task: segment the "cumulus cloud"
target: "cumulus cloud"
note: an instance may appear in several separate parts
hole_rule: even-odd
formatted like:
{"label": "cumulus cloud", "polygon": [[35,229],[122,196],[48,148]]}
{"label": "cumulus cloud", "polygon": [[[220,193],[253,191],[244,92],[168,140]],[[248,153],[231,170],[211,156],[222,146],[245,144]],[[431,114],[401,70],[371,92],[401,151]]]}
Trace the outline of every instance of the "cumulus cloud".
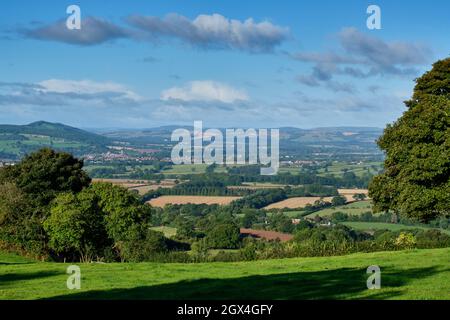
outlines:
{"label": "cumulus cloud", "polygon": [[376,37],[361,32],[354,28],[344,28],[338,33],[337,37],[339,44],[339,49],[334,52],[302,52],[289,55],[296,60],[314,64],[310,74],[301,76],[297,80],[306,85],[311,86],[318,86],[325,83],[328,88],[333,90],[346,91],[344,87],[335,85],[337,83],[328,84],[332,80],[334,76],[348,76],[359,79],[382,75],[413,76],[418,73],[418,67],[427,63],[431,55],[431,50],[427,47],[423,45],[415,43],[396,41],[385,41]]}
{"label": "cumulus cloud", "polygon": [[191,20],[179,14],[169,14],[163,18],[148,16],[134,15],[127,18],[128,23],[140,29],[153,38],[168,37],[175,38],[197,47],[217,49],[233,49],[252,52],[255,53],[270,52],[287,38],[289,33],[289,29],[272,24],[268,21],[255,22],[251,17],[244,21],[229,19],[219,14],[205,15],[199,15],[195,19]]}
{"label": "cumulus cloud", "polygon": [[226,84],[214,81],[207,80],[205,81],[192,81],[181,87],[174,87],[166,90],[161,93],[161,99],[164,100],[198,101],[216,101],[226,103],[232,103],[238,101],[248,101],[248,96],[244,91],[236,89]]}
{"label": "cumulus cloud", "polygon": [[61,20],[49,25],[41,26],[36,28],[22,29],[18,31],[26,37],[41,40],[54,41],[78,45],[87,46],[94,45],[117,39],[130,37],[130,32],[124,28],[123,28],[105,20],[93,17],[86,17],[81,20],[81,30],[69,30],[66,26],[65,20]]}

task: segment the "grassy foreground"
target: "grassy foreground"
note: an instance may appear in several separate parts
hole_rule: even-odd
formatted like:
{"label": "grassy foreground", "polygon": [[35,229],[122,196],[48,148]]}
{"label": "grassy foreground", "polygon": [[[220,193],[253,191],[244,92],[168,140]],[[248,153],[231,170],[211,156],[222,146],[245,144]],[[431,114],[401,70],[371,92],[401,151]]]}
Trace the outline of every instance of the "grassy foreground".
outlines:
{"label": "grassy foreground", "polygon": [[[68,276],[65,272],[69,264],[38,262],[31,261],[14,255],[0,253],[0,299],[189,299],[450,299],[450,248],[442,249],[415,250],[392,252],[362,253],[336,257],[302,258],[231,263],[172,264],[146,263],[77,264],[81,269],[81,290],[70,290],[66,288],[66,281]],[[381,269],[381,290],[368,290],[366,286],[367,275],[366,270],[369,265],[378,265]]]}

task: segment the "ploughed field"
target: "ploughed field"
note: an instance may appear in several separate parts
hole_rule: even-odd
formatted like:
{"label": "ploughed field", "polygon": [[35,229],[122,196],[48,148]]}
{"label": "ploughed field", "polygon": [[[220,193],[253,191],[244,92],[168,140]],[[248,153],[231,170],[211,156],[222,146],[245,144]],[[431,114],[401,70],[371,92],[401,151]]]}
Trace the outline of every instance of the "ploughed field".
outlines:
{"label": "ploughed field", "polygon": [[[344,256],[264,260],[243,262],[183,264],[179,263],[168,264],[156,263],[117,263],[97,264],[35,262],[10,254],[0,253],[0,299],[450,299],[450,269],[449,264],[450,248],[352,254]],[[70,264],[79,265],[81,272],[81,290],[69,290],[66,286],[67,277],[66,270]],[[378,265],[381,270],[381,290],[368,290],[366,284],[368,276],[366,269],[372,265]]]}

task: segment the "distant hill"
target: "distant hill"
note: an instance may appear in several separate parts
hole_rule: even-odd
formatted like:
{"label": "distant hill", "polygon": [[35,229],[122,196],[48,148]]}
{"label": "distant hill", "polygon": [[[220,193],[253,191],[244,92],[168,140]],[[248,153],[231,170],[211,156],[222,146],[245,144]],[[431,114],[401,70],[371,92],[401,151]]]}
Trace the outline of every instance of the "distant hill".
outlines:
{"label": "distant hill", "polygon": [[57,150],[62,150],[79,155],[91,152],[98,152],[106,150],[106,146],[112,143],[110,139],[106,137],[62,124],[40,121],[25,125],[0,125],[0,158],[13,160],[21,158],[23,155],[45,146],[51,147]]}
{"label": "distant hill", "polygon": [[[382,133],[382,128],[366,127],[331,127],[308,129],[304,129],[292,127],[280,127],[280,153],[283,155],[299,155],[306,158],[325,159],[329,158],[350,160],[373,159],[380,160],[383,156],[376,144],[376,141]],[[108,138],[125,140],[135,145],[144,144],[165,144],[170,143],[172,131],[178,128],[182,128],[192,130],[192,127],[186,126],[164,126],[155,128],[134,130],[127,129],[119,130],[103,133]],[[224,129],[222,131],[224,135]]]}
{"label": "distant hill", "polygon": [[[171,143],[171,134],[176,128],[193,129],[188,126],[168,126],[146,129],[129,129],[108,131],[97,134],[62,124],[40,121],[25,125],[0,125],[0,159],[19,159],[28,153],[44,146],[48,146],[54,149],[70,152],[77,156],[89,153],[99,153],[107,150],[107,145],[113,145],[117,142],[126,142],[131,146],[139,148],[148,148],[155,145],[166,146]],[[346,160],[378,160],[382,158],[382,154],[376,144],[376,140],[382,133],[382,129],[365,127],[344,127],[305,129],[290,127],[281,127],[280,132],[280,152],[282,156],[291,157],[300,157],[306,159],[323,159]]]}

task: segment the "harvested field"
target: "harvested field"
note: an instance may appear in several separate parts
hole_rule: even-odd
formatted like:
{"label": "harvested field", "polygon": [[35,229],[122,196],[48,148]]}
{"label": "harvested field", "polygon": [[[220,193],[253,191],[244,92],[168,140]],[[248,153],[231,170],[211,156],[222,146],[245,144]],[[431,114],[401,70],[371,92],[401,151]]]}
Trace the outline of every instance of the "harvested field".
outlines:
{"label": "harvested field", "polygon": [[345,195],[346,194],[358,194],[362,193],[363,194],[368,195],[368,189],[338,189],[339,194]]}
{"label": "harvested field", "polygon": [[347,202],[351,202],[356,200],[352,197],[356,194],[366,194],[364,195],[368,196],[368,190],[366,189],[338,189],[338,193],[343,196],[347,199]]}
{"label": "harvested field", "polygon": [[143,180],[125,179],[93,179],[93,182],[106,182],[121,186],[128,189],[133,190],[137,190],[140,195],[143,195],[152,190],[155,190],[159,188],[171,188],[176,185],[174,179],[170,179],[162,180],[159,184],[154,181]]}
{"label": "harvested field", "polygon": [[204,204],[213,205],[211,204],[227,205],[233,201],[241,197],[223,196],[168,196],[162,196],[151,200],[147,202],[151,205],[157,207],[163,207],[167,204]]}
{"label": "harvested field", "polygon": [[280,241],[285,242],[291,240],[293,237],[293,235],[274,231],[259,230],[255,229],[251,229],[241,228],[240,231],[241,235],[248,237],[261,238],[267,240],[275,240],[279,239]]}
{"label": "harvested field", "polygon": [[[308,204],[312,204],[316,201],[321,199],[321,197],[292,197],[294,198],[289,198],[279,202],[273,203],[263,208],[266,209],[276,209],[291,208],[289,209],[301,208],[307,205]],[[332,197],[324,197],[323,200],[331,203]]]}

